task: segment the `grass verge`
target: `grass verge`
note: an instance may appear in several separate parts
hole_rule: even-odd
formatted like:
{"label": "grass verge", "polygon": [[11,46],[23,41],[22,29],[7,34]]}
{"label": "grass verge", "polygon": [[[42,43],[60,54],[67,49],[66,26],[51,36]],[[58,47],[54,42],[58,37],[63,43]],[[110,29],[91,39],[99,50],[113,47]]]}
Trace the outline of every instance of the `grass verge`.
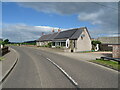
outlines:
{"label": "grass verge", "polygon": [[119,69],[120,71],[120,64],[118,62],[114,61],[110,61],[99,59],[97,60],[91,60],[90,62],[96,63],[102,65],[113,69],[118,71]]}

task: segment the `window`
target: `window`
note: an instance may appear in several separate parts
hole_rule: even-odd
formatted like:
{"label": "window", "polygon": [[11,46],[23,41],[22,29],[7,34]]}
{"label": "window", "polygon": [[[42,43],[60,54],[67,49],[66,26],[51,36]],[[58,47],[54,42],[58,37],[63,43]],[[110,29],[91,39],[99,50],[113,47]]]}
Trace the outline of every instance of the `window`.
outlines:
{"label": "window", "polygon": [[81,36],[81,40],[83,40],[83,36]]}
{"label": "window", "polygon": [[85,34],[82,34],[81,37],[82,41],[85,36]]}
{"label": "window", "polygon": [[53,41],[52,46],[55,46],[55,42],[54,43]]}
{"label": "window", "polygon": [[61,46],[66,46],[66,42],[61,42]]}

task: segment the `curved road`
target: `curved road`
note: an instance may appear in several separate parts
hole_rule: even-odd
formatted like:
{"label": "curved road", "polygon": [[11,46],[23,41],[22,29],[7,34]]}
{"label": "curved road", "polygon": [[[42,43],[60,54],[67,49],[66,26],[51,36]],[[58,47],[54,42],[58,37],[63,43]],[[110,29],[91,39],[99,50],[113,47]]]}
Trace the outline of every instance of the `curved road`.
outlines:
{"label": "curved road", "polygon": [[55,66],[50,62],[46,59],[48,58],[52,61],[59,65],[61,67],[78,83],[78,87],[81,88],[118,88],[118,72],[117,72],[113,70],[106,69],[90,63],[85,62],[81,60],[78,61],[78,60],[73,59],[60,55],[38,49],[33,48],[21,47],[15,47],[15,46],[13,47],[19,54],[20,55],[19,60],[15,68],[7,78],[3,84],[3,88],[76,88],[72,82]]}

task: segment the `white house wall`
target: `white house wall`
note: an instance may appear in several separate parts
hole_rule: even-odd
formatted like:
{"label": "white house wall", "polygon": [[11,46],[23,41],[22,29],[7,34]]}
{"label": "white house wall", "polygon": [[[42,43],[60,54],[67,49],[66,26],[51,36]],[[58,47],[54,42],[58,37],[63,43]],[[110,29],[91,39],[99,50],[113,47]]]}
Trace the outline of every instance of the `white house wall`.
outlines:
{"label": "white house wall", "polygon": [[82,38],[84,39],[82,41],[81,36],[78,38],[77,42],[77,46],[76,51],[90,51],[92,47],[90,38],[86,30],[85,28],[81,35],[84,34],[86,36]]}
{"label": "white house wall", "polygon": [[36,45],[39,46],[40,46],[39,42],[36,42]]}
{"label": "white house wall", "polygon": [[47,45],[49,43],[47,42],[36,42],[36,45],[39,46]]}

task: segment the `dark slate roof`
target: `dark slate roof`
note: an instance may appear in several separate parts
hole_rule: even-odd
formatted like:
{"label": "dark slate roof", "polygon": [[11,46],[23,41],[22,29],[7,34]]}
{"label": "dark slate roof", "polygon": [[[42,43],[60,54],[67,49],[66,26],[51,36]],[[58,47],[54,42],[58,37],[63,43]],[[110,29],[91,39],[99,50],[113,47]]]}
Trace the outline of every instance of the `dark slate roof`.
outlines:
{"label": "dark slate roof", "polygon": [[50,34],[46,34],[48,35],[44,35],[39,38],[38,41],[48,41],[50,36],[52,35]]}
{"label": "dark slate roof", "polygon": [[83,30],[86,28],[87,29],[86,27],[81,27],[83,28],[77,28],[64,31],[58,32],[51,34],[41,36],[38,41],[53,41],[60,40],[73,39],[78,39],[80,35],[81,35]]}
{"label": "dark slate roof", "polygon": [[57,39],[70,38],[76,31],[78,29],[73,29],[71,30],[63,31],[58,34],[55,38],[56,39]]}
{"label": "dark slate roof", "polygon": [[60,32],[56,32],[56,33],[44,35],[40,37],[37,41],[52,41],[59,33]]}
{"label": "dark slate roof", "polygon": [[51,36],[49,38],[49,40],[53,40],[59,33],[60,32],[58,32],[51,34]]}
{"label": "dark slate roof", "polygon": [[81,35],[83,30],[85,30],[83,29],[87,27],[82,27],[84,28],[77,28],[65,31],[60,32],[57,37],[54,38],[57,39],[67,39],[65,38],[70,39],[78,39],[80,35]]}
{"label": "dark slate roof", "polygon": [[70,38],[71,39],[75,39],[79,38],[79,37],[82,33],[83,29],[81,28],[77,30]]}

